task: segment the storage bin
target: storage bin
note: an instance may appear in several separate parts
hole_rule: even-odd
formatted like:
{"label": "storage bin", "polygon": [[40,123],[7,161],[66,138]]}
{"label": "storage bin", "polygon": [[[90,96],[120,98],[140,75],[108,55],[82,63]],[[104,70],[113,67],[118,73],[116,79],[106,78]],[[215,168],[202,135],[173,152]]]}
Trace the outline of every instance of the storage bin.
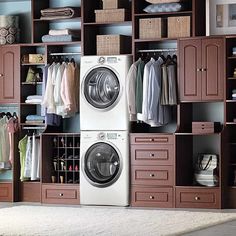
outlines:
{"label": "storage bin", "polygon": [[4,45],[5,44],[11,44],[19,42],[19,17],[17,16],[4,15],[0,15],[0,44]]}
{"label": "storage bin", "polygon": [[181,17],[168,17],[168,36],[169,38],[184,37],[189,37],[190,35],[190,28],[191,30],[190,21],[190,16],[183,16]]}
{"label": "storage bin", "polygon": [[142,39],[154,39],[159,38],[166,37],[166,20],[162,18],[146,18],[144,19],[139,19],[139,38]]}
{"label": "storage bin", "polygon": [[127,13],[126,9],[108,9],[106,10],[95,10],[95,21],[98,22],[102,23],[107,22],[121,22],[126,20],[127,18]]}
{"label": "storage bin", "polygon": [[131,39],[129,36],[119,35],[97,35],[96,39],[97,41],[97,55],[118,55],[124,53],[128,53],[129,46],[131,45]]}
{"label": "storage bin", "polygon": [[121,8],[125,6],[125,0],[102,0],[103,5],[103,9],[114,9]]}
{"label": "storage bin", "polygon": [[44,55],[42,54],[25,54],[24,56],[23,54],[22,61],[24,63],[44,63],[45,59],[44,61]]}

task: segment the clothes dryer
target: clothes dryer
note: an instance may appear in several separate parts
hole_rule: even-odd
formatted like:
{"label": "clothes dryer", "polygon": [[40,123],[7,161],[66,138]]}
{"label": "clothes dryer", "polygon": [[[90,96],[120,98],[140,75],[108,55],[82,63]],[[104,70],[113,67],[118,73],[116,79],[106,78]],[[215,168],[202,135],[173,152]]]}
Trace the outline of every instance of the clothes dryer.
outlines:
{"label": "clothes dryer", "polygon": [[129,170],[128,131],[113,131],[99,132],[89,131],[83,132],[82,130],[81,135],[80,171],[80,204],[97,205],[108,205],[125,206],[129,205]]}
{"label": "clothes dryer", "polygon": [[125,88],[126,86],[126,77],[132,62],[132,56],[126,55],[119,55],[115,56],[85,56],[81,58],[81,72],[80,76],[81,80],[80,91],[80,124],[81,130],[128,130],[129,126],[129,120]]}

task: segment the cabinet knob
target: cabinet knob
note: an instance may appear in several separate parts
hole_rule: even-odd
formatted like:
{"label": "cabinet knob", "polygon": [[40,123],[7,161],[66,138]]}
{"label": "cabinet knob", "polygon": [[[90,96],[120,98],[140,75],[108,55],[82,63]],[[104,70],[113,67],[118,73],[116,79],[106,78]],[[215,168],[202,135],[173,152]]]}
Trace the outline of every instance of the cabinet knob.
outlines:
{"label": "cabinet knob", "polygon": [[200,197],[196,196],[195,199],[196,201],[200,200]]}
{"label": "cabinet knob", "polygon": [[197,72],[201,72],[203,70],[201,68],[197,68]]}
{"label": "cabinet knob", "polygon": [[156,155],[152,153],[151,152],[149,156],[152,157],[154,157]]}
{"label": "cabinet knob", "polygon": [[62,197],[63,195],[63,193],[60,193],[59,196]]}
{"label": "cabinet knob", "polygon": [[154,199],[154,196],[149,196],[150,199]]}
{"label": "cabinet knob", "polygon": [[149,139],[150,142],[153,142],[155,140],[153,139]]}
{"label": "cabinet knob", "polygon": [[0,74],[0,77],[3,77],[3,74]]}
{"label": "cabinet knob", "polygon": [[202,68],[202,71],[207,71],[207,69],[206,68]]}
{"label": "cabinet knob", "polygon": [[150,177],[154,177],[155,175],[151,173],[150,176]]}

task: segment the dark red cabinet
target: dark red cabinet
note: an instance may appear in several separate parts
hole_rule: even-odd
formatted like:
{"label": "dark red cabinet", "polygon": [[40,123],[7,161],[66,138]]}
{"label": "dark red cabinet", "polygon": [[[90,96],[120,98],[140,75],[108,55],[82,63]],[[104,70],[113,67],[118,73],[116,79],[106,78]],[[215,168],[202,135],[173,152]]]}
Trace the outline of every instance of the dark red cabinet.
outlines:
{"label": "dark red cabinet", "polygon": [[9,46],[4,46],[0,47],[0,102],[1,104],[8,103],[19,103],[20,101],[20,46],[11,45]]}
{"label": "dark red cabinet", "polygon": [[187,39],[179,40],[179,90],[180,100],[181,102],[202,101],[223,101],[224,97],[224,38],[202,38],[200,39]]}

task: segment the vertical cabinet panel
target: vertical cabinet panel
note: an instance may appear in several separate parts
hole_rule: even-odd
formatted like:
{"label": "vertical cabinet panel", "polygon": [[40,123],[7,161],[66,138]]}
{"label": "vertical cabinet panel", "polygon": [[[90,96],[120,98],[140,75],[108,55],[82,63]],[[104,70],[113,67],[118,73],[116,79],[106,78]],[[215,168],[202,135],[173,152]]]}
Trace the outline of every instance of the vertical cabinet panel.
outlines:
{"label": "vertical cabinet panel", "polygon": [[202,70],[203,68],[202,75],[202,100],[219,100],[223,99],[224,89],[224,69],[223,71],[224,65],[224,46],[223,39],[206,39],[202,40]]}
{"label": "vertical cabinet panel", "polygon": [[183,101],[191,101],[200,100],[201,98],[201,74],[199,70],[200,67],[201,69],[201,41],[199,40],[187,40],[185,41],[180,41],[179,47],[180,57],[181,62],[180,65],[180,100]]}
{"label": "vertical cabinet panel", "polygon": [[223,38],[211,38],[209,39],[205,38],[203,39],[187,39],[179,41],[179,49],[180,53],[179,66],[180,72],[179,70],[180,79],[179,77],[180,85],[180,101],[184,102],[187,101],[203,101],[224,100],[224,42]]}
{"label": "vertical cabinet panel", "polygon": [[19,74],[20,66],[20,50],[19,46],[5,46],[0,49],[0,99],[0,103],[18,103],[20,100],[20,72]]}

